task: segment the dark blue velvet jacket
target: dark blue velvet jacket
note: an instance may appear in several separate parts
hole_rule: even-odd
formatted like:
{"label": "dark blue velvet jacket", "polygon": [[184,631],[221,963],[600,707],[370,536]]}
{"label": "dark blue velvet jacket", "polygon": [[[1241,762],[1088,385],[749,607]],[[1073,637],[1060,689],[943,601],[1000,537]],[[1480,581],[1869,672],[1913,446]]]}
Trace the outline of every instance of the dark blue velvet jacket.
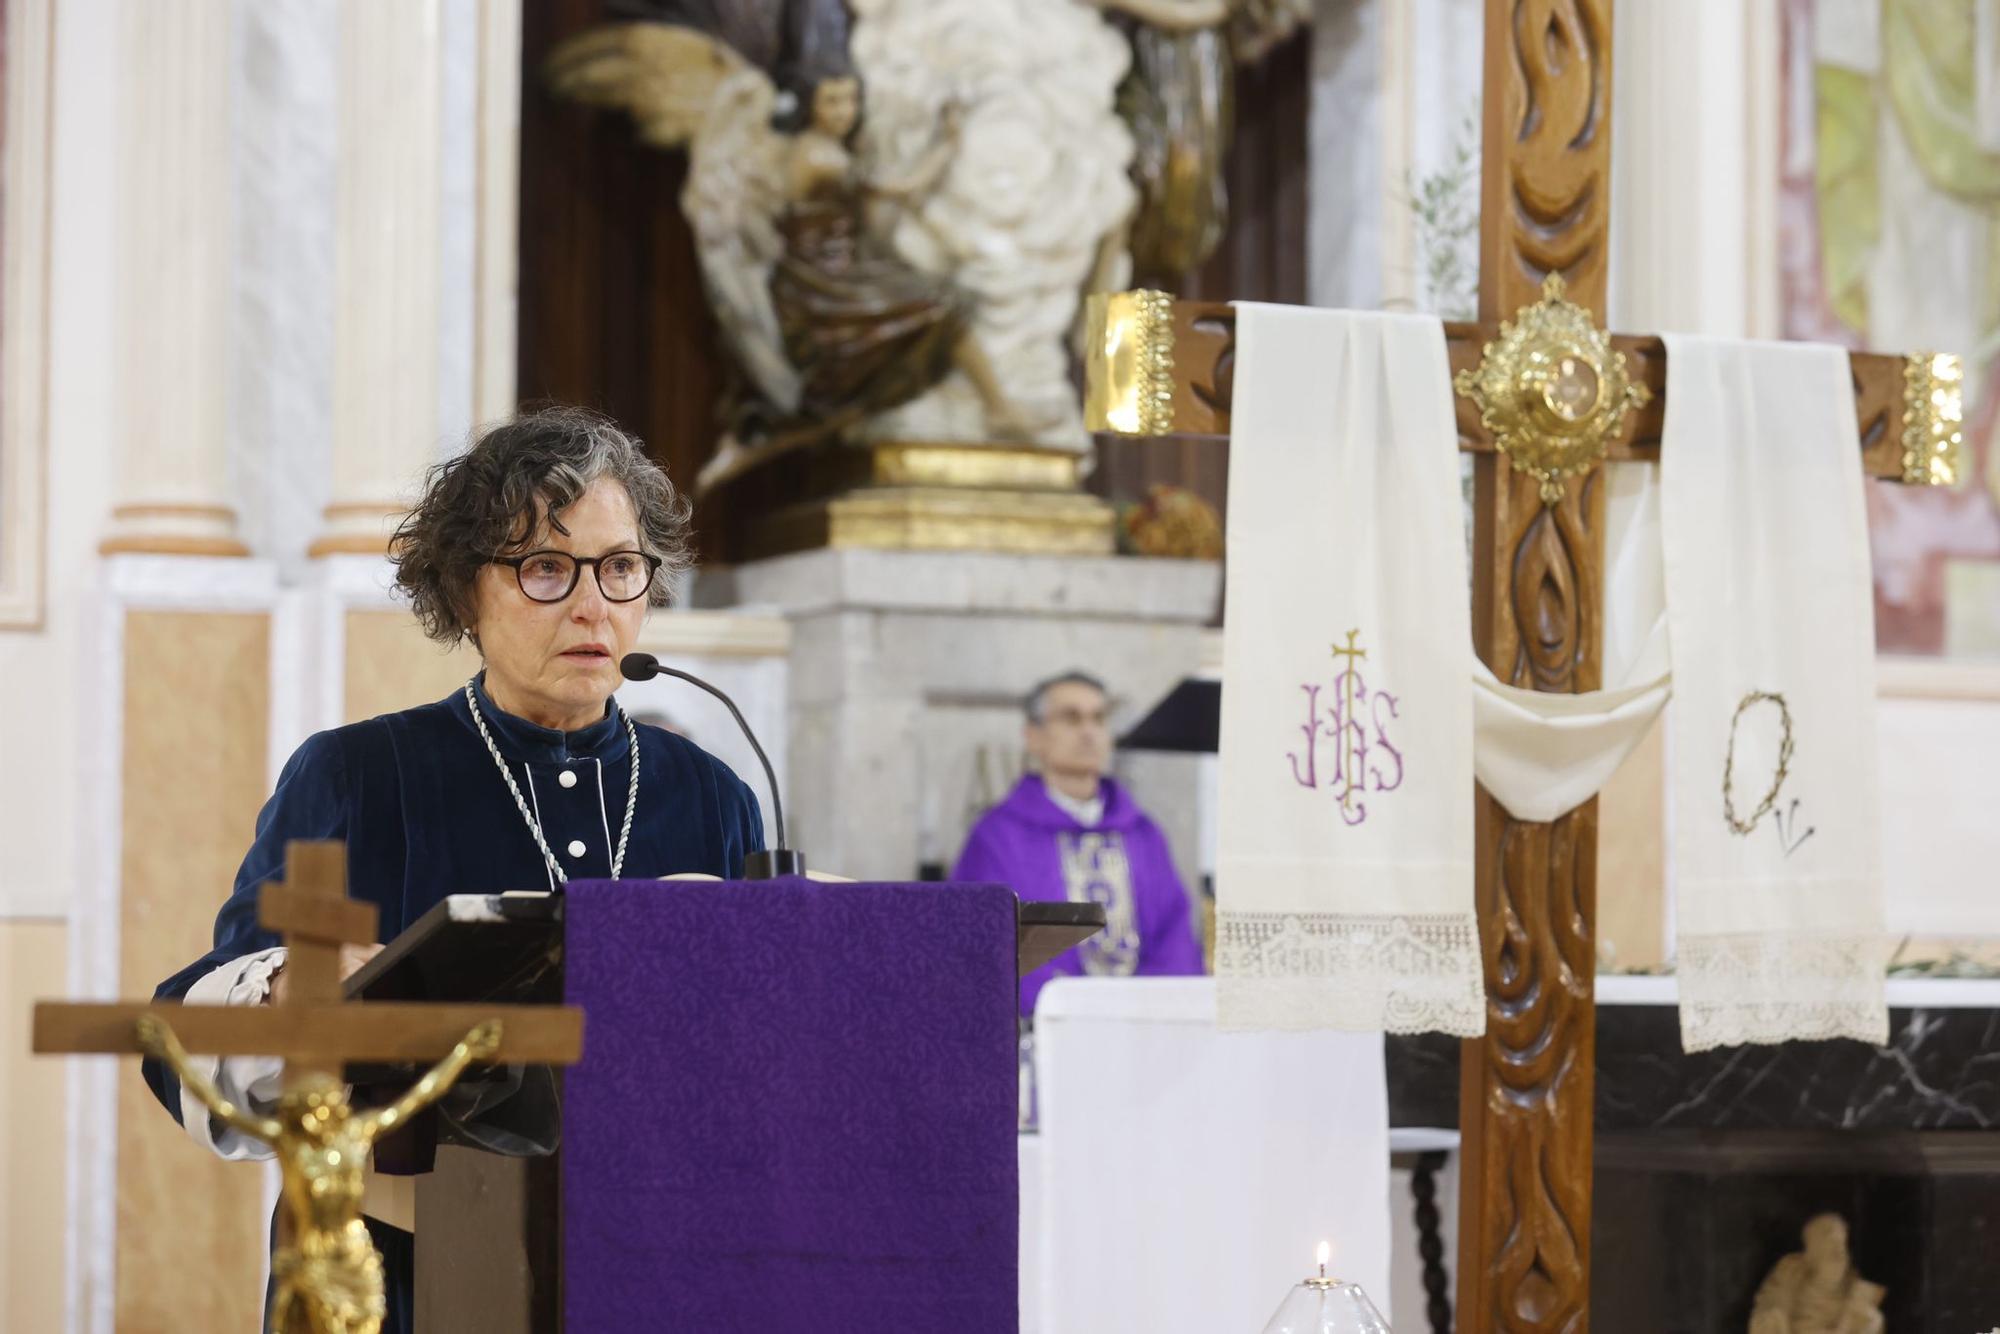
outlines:
{"label": "dark blue velvet jacket", "polygon": [[[378,906],[382,941],[391,940],[447,894],[551,889],[552,877],[472,719],[462,691],[440,702],[315,734],[292,755],[256,822],[256,835],[214,924],[214,949],[160,984],[157,998],[180,999],[200,978],[226,962],[280,943],[256,921],[259,887],[282,876],[287,840],[345,839],[350,894]],[[630,742],[617,708],[583,731],[560,733],[500,712],[480,687],[481,713],[565,872],[572,878],[607,878],[626,806]],[[749,788],[724,764],[679,735],[640,723],[640,788],[623,875],[631,879],[694,871],[734,878],[746,853],[765,847],[761,813]],[[157,1062],[143,1062],[146,1081],[177,1121],[182,1114],[179,1082]]]}

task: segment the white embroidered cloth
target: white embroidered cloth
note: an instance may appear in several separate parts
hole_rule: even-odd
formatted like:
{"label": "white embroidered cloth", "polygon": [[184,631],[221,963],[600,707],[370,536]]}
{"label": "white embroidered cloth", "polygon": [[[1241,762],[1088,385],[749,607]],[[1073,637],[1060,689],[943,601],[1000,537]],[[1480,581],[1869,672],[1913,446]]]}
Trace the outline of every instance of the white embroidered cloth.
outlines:
{"label": "white embroidered cloth", "polygon": [[1468,588],[1452,399],[1442,327],[1432,318],[1238,303],[1220,761],[1216,949],[1218,1020],[1224,1027],[1484,1032],[1485,1000],[1472,893],[1473,810]]}
{"label": "white embroidered cloth", "polygon": [[1847,354],[1839,348],[1668,336],[1668,405],[1662,447],[1662,528],[1674,695],[1670,719],[1673,877],[1678,926],[1676,956],[1684,1048],[1691,1052],[1727,1044],[1841,1036],[1886,1042],[1872,592],[1857,430]]}

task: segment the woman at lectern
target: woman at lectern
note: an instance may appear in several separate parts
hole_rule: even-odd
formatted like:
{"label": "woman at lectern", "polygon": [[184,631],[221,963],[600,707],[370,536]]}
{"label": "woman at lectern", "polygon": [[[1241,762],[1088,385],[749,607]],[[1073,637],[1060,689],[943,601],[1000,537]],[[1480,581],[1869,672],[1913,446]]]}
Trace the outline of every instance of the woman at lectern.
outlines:
{"label": "woman at lectern", "polygon": [[[601,416],[566,407],[528,415],[487,431],[467,452],[433,469],[424,494],[392,539],[396,582],[428,636],[446,646],[470,640],[484,669],[442,701],[313,735],[292,755],[258,818],[253,841],[214,925],[214,949],[159,985],[158,998],[255,1005],[284,995],[286,951],[256,920],[259,887],[281,876],[288,840],[337,838],[346,842],[350,894],[378,906],[381,940],[391,940],[447,893],[556,888],[571,878],[657,877],[684,871],[729,876],[765,844],[760,810],[751,792],[725,765],[681,736],[635,721],[613,700],[622,655],[633,648],[650,607],[666,603],[668,578],[687,561],[688,507],[635,441]],[[155,1095],[196,1140],[227,1159],[268,1156],[267,1149],[210,1119],[157,1061],[143,1068]],[[226,1098],[266,1112],[278,1096],[278,1063],[265,1057],[200,1061]],[[389,1332],[410,1328],[412,1236],[371,1217],[368,1221],[388,1274]],[[378,944],[343,955],[344,976],[381,948]]]}

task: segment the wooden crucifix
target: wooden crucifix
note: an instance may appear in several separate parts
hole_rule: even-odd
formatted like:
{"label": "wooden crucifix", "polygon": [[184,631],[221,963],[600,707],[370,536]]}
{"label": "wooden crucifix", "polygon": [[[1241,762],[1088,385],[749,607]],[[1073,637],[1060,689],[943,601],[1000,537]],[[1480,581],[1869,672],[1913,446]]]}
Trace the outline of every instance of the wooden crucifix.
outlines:
{"label": "wooden crucifix", "polygon": [[[1461,385],[1456,404],[1460,447],[1475,458],[1473,611],[1475,648],[1500,681],[1544,692],[1588,692],[1601,688],[1605,499],[1601,468],[1567,478],[1555,503],[1545,503],[1544,481],[1515,470],[1466,385],[1507,318],[1536,302],[1551,274],[1566,280],[1569,299],[1601,314],[1606,291],[1611,132],[1612,0],[1486,0],[1479,320],[1445,325],[1451,366]],[[1591,1220],[1597,811],[1594,799],[1548,825],[1516,820],[1482,789],[1476,793],[1476,893],[1487,994],[1487,1034],[1462,1046],[1458,1331],[1583,1331],[1588,1325]],[[1133,435],[1228,436],[1235,319],[1226,303],[1174,301],[1156,292],[1093,298],[1088,397],[1091,428]],[[1957,371],[1952,358],[1853,355],[1860,463],[1867,475],[1916,483],[1951,482],[1956,449]],[[1634,383],[1651,392],[1605,442],[1608,459],[1658,461],[1666,398],[1666,350],[1658,337],[1612,336]]]}
{"label": "wooden crucifix", "polygon": [[[36,1053],[142,1053],[164,1060],[212,1116],[275,1147],[283,1178],[280,1244],[273,1258],[272,1330],[316,1334],[374,1334],[384,1313],[382,1270],[361,1218],[363,1171],[373,1145],[445,1092],[470,1064],[484,1062],[574,1064],[581,1056],[582,1012],[572,1007],[343,1002],[339,966],[341,945],[376,942],[378,910],[346,896],[345,847],[339,842],[289,842],[284,880],[265,885],[259,896],[259,924],[281,934],[287,947],[287,999],[272,1006],[41,1002],[34,1008],[33,1049]],[[286,1059],[283,1090],[275,1115],[265,1116],[228,1102],[186,1058],[189,1051],[218,1055],[280,1055]],[[408,1091],[387,1107],[362,1110],[349,1106],[342,1068],[348,1062],[436,1062]]]}

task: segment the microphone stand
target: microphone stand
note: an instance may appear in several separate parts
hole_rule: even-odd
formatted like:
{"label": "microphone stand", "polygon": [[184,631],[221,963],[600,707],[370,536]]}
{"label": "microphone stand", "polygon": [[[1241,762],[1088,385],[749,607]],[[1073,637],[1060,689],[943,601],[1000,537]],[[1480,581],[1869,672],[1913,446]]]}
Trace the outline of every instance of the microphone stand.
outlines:
{"label": "microphone stand", "polygon": [[674,677],[702,689],[722,702],[751,746],[763,769],[771,797],[776,829],[776,846],[764,851],[747,853],[740,871],[740,879],[753,880],[805,875],[806,863],[803,854],[786,846],[786,827],[781,795],[773,767],[756,736],[733,701],[719,688],[692,674],[663,664],[652,654],[631,653],[620,661],[621,674],[628,680],[643,681],[662,675]]}

